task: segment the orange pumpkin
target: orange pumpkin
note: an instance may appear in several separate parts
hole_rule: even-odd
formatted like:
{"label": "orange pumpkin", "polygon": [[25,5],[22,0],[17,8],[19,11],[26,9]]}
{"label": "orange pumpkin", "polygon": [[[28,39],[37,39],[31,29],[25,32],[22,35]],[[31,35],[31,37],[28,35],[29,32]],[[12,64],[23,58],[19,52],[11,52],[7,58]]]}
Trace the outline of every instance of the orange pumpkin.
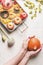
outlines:
{"label": "orange pumpkin", "polygon": [[28,50],[32,51],[35,50],[39,49],[41,45],[39,40],[37,38],[33,37],[29,39],[31,40],[28,41]]}

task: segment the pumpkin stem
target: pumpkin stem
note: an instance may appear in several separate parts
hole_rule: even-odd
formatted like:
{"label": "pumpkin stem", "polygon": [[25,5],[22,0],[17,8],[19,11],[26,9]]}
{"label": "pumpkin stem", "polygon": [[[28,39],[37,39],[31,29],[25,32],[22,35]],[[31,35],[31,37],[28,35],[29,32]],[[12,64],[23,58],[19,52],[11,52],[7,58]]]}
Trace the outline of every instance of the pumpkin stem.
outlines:
{"label": "pumpkin stem", "polygon": [[35,35],[31,37],[27,37],[30,39],[34,38],[35,36]]}

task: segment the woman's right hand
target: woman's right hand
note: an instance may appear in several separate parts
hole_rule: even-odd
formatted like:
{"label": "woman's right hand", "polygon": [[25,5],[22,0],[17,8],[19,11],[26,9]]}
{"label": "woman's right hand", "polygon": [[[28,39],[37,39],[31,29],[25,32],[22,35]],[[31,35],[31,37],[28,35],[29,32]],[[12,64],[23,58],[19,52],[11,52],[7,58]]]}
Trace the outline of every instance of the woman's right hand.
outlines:
{"label": "woman's right hand", "polygon": [[41,51],[42,47],[41,46],[38,50],[34,51],[27,51],[26,55],[28,55],[26,56],[30,58],[36,56],[37,56],[37,54]]}

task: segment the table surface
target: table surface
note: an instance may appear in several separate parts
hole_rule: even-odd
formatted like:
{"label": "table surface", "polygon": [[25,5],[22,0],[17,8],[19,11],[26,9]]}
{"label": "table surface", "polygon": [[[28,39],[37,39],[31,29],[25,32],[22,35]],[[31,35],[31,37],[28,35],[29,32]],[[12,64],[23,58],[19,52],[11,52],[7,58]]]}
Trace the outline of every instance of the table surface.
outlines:
{"label": "table surface", "polygon": [[[22,46],[22,43],[24,39],[26,39],[27,37],[35,35],[41,41],[41,43],[43,43],[43,10],[42,10],[42,13],[40,14],[38,12],[37,17],[32,20],[31,20],[30,15],[28,15],[28,18],[25,20],[25,23],[29,27],[22,34],[19,30],[20,28],[17,29],[16,31],[13,32],[10,34],[7,33],[8,36],[14,38],[15,42],[14,46],[12,48],[8,48],[8,46],[7,46],[7,41],[4,43],[1,41],[1,34],[0,34],[0,65],[2,65],[13,57],[17,55],[20,50]],[[30,60],[27,65],[43,65],[43,47],[42,50],[40,53],[37,57]],[[24,10],[27,12],[27,15],[29,13],[29,9],[24,6],[24,7],[23,0],[17,0]],[[35,0],[33,0],[33,2],[35,2]],[[6,32],[5,30],[2,28]],[[32,0],[31,0],[32,1]],[[42,6],[43,7],[43,6]]]}

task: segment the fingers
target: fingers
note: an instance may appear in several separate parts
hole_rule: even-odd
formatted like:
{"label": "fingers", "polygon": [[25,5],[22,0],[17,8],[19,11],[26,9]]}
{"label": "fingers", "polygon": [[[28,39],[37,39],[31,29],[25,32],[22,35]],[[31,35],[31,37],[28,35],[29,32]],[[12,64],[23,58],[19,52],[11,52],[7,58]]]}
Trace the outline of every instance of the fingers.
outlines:
{"label": "fingers", "polygon": [[41,50],[43,46],[43,45],[42,43],[41,46]]}
{"label": "fingers", "polygon": [[24,45],[28,47],[28,41],[30,40],[29,36],[27,39],[23,41],[23,47]]}
{"label": "fingers", "polygon": [[37,49],[39,50],[33,51],[33,55],[37,55],[41,50],[41,48]]}
{"label": "fingers", "polygon": [[41,47],[36,51],[35,52],[35,53],[39,53],[41,51],[42,47]]}
{"label": "fingers", "polygon": [[27,49],[28,45],[28,39],[27,39],[23,41],[23,48],[26,49]]}
{"label": "fingers", "polygon": [[34,51],[28,51],[28,55],[31,57],[35,56],[41,51],[42,47],[41,46],[38,50]]}
{"label": "fingers", "polygon": [[29,39],[27,37],[27,39],[22,42],[26,44],[27,44]]}

